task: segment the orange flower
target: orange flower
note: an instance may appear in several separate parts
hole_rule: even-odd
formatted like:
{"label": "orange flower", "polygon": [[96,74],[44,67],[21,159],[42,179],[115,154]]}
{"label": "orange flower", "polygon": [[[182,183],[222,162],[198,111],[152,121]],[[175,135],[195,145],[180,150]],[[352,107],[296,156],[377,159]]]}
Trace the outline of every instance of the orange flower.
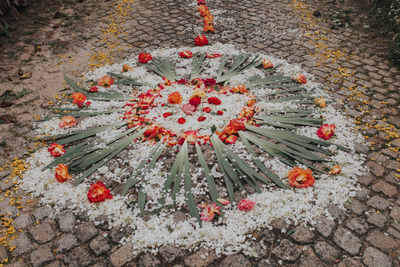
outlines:
{"label": "orange flower", "polygon": [[161,140],[164,134],[166,134],[166,130],[162,127],[158,125],[152,125],[154,126],[149,126],[146,130],[143,135],[147,137],[146,140],[153,139],[153,138],[157,140]]}
{"label": "orange flower", "polygon": [[203,46],[208,44],[208,38],[207,40],[206,36],[202,35],[201,36],[197,36],[195,39],[195,45],[198,46]]}
{"label": "orange flower", "polygon": [[232,87],[231,91],[234,93],[239,93],[243,94],[247,92],[247,90],[244,84],[240,84],[242,85],[239,85]]}
{"label": "orange flower", "polygon": [[302,74],[298,74],[297,76],[293,78],[295,80],[299,83],[301,84],[305,84],[306,82],[306,77]]}
{"label": "orange flower", "polygon": [[325,98],[321,97],[320,98],[316,98],[315,100],[315,104],[322,108],[326,108],[327,105],[326,104]]}
{"label": "orange flower", "polygon": [[83,108],[82,107],[87,98],[83,93],[78,92],[74,92],[72,95],[73,101],[73,103],[78,105],[79,108]]}
{"label": "orange flower", "polygon": [[48,149],[48,150],[53,157],[59,157],[65,154],[66,150],[64,149],[65,145],[61,145],[56,143],[52,143]]}
{"label": "orange flower", "polygon": [[181,104],[182,102],[182,97],[179,92],[176,91],[176,92],[171,93],[168,97],[167,101],[169,102],[167,103],[174,104]]}
{"label": "orange flower", "polygon": [[215,29],[213,25],[204,25],[204,29],[203,30],[205,33],[210,32],[215,33]]}
{"label": "orange flower", "polygon": [[210,14],[209,14],[203,17],[203,22],[206,26],[207,25],[213,24],[213,16]]}
{"label": "orange flower", "polygon": [[89,202],[92,203],[102,202],[106,200],[107,199],[112,199],[112,194],[111,196],[110,190],[105,187],[104,183],[103,183],[99,181],[95,184],[92,184],[89,189],[88,194],[87,194]]}
{"label": "orange flower", "polygon": [[310,169],[303,169],[298,167],[294,167],[289,173],[288,175],[289,183],[290,186],[298,188],[305,188],[314,184],[315,180]]}
{"label": "orange flower", "polygon": [[238,137],[239,136],[234,135],[230,135],[229,137],[225,139],[225,142],[229,144],[233,144],[237,141]]}
{"label": "orange flower", "polygon": [[272,63],[269,59],[264,59],[263,61],[263,65],[264,69],[273,68],[273,64]]}
{"label": "orange flower", "polygon": [[64,116],[60,119],[59,126],[61,128],[70,128],[76,125],[77,123],[76,119],[75,118],[75,117],[68,115],[69,116]]}
{"label": "orange flower", "polygon": [[240,113],[239,112],[239,117],[242,118],[249,118],[253,116],[255,112],[254,109],[254,107],[244,107]]}
{"label": "orange flower", "polygon": [[218,53],[214,53],[212,54],[206,53],[206,58],[217,58],[222,57],[222,55]]}
{"label": "orange flower", "polygon": [[197,140],[200,136],[198,136],[199,131],[185,131],[183,137],[187,142],[191,144],[195,144]]}
{"label": "orange flower", "polygon": [[98,80],[98,85],[106,88],[110,87],[114,82],[113,78],[110,76],[106,75],[102,77]]}
{"label": "orange flower", "polygon": [[203,90],[199,89],[197,90],[196,90],[192,93],[191,98],[196,97],[204,98],[206,95],[206,94]]}
{"label": "orange flower", "polygon": [[256,100],[257,99],[253,98],[249,100],[248,99],[247,106],[249,107],[253,106],[256,102]]}
{"label": "orange flower", "polygon": [[332,136],[334,133],[335,125],[334,125],[324,124],[326,125],[322,125],[317,131],[317,136],[325,140],[329,140]]}
{"label": "orange flower", "polygon": [[245,130],[246,128],[245,124],[241,121],[237,119],[234,119],[230,121],[229,125],[236,131],[238,131]]}
{"label": "orange flower", "polygon": [[340,173],[341,171],[341,167],[340,165],[337,165],[333,166],[333,167],[329,173],[329,174],[334,175],[336,175]]}
{"label": "orange flower", "polygon": [[199,7],[198,5],[198,10],[201,16],[203,17],[209,14],[210,14],[210,12],[207,6],[205,5],[200,5]]}
{"label": "orange flower", "polygon": [[138,60],[139,62],[144,64],[153,59],[152,58],[152,57],[150,53],[141,52],[138,56]]}
{"label": "orange flower", "polygon": [[133,70],[133,68],[126,64],[124,64],[122,68],[121,72],[125,72]]}
{"label": "orange flower", "polygon": [[61,183],[66,181],[72,178],[72,177],[68,172],[68,165],[62,164],[61,163],[57,165],[55,172],[55,177],[57,181]]}

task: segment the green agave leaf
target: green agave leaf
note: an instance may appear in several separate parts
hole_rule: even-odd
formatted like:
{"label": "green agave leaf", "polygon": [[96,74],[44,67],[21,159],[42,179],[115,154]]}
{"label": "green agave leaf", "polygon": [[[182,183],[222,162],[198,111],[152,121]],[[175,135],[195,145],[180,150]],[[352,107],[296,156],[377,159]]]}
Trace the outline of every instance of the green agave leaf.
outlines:
{"label": "green agave leaf", "polygon": [[135,79],[128,77],[127,77],[123,75],[111,72],[108,72],[109,75],[115,77],[119,79],[117,83],[116,81],[116,84],[130,85],[135,86],[145,86],[150,84],[144,82],[140,82]]}
{"label": "green agave leaf", "polygon": [[199,161],[200,164],[203,169],[204,173],[205,178],[206,177],[209,188],[209,193],[211,198],[213,202],[217,202],[217,200],[219,197],[219,193],[218,193],[214,179],[214,177],[212,177],[211,172],[204,158],[203,154],[199,145],[197,144],[195,145]]}
{"label": "green agave leaf", "polygon": [[252,157],[252,160],[261,171],[262,172],[273,182],[280,187],[284,189],[289,189],[289,187],[282,182],[278,176],[269,169],[257,158],[256,154],[249,143],[244,132],[240,130],[239,135],[240,137],[247,150]]}
{"label": "green agave leaf", "polygon": [[143,187],[140,187],[138,195],[138,205],[140,210],[140,214],[142,214],[144,210],[147,196],[146,193],[143,192]]}
{"label": "green agave leaf", "polygon": [[203,63],[204,63],[206,57],[206,53],[197,53],[193,56],[192,63],[192,69],[190,77],[190,81],[191,80],[197,77],[204,69]]}
{"label": "green agave leaf", "polygon": [[221,63],[218,69],[217,78],[216,80],[218,81],[221,78],[223,70],[224,70],[227,59],[227,55],[225,54],[222,58]]}
{"label": "green agave leaf", "polygon": [[[296,95],[285,97],[275,99],[271,100],[264,101],[264,102],[269,103],[277,103],[290,101],[297,100],[303,100],[310,99],[314,98],[309,95],[304,94],[302,95]],[[301,102],[304,104],[306,104],[303,101]]]}
{"label": "green agave leaf", "polygon": [[53,118],[57,118],[62,117],[66,115],[69,115],[77,118],[78,117],[84,117],[101,115],[108,114],[126,111],[123,109],[112,109],[103,111],[95,112],[85,112],[67,113],[61,114],[46,118],[40,121],[42,121],[49,120]]}

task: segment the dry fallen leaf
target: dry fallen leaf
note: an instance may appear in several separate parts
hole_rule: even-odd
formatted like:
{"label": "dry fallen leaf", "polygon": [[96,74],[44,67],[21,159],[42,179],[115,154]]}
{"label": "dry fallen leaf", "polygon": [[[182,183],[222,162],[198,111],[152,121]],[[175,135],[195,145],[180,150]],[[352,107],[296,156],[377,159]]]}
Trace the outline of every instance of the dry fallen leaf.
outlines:
{"label": "dry fallen leaf", "polygon": [[32,72],[27,72],[23,74],[20,76],[20,79],[27,79],[32,77]]}

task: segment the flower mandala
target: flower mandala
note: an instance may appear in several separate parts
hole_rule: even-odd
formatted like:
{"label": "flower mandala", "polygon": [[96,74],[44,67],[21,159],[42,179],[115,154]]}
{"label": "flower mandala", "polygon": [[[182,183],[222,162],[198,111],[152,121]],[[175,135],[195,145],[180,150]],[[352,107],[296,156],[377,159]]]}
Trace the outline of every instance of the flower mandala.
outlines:
{"label": "flower mandala", "polygon": [[[105,215],[110,226],[128,225],[134,230],[132,235],[124,237],[123,241],[132,242],[137,252],[169,244],[192,248],[198,244],[204,244],[226,253],[240,249],[247,233],[267,225],[278,217],[294,223],[310,221],[316,216],[326,214],[327,206],[333,204],[341,206],[357,190],[355,176],[363,173],[363,156],[352,152],[356,144],[362,142],[362,137],[354,133],[352,124],[339,112],[334,109],[332,102],[319,85],[312,82],[312,76],[278,58],[261,54],[249,54],[230,45],[218,44],[211,46],[160,49],[149,53],[152,59],[141,65],[137,55],[123,63],[105,67],[87,74],[84,88],[65,76],[67,84],[75,91],[74,102],[60,104],[56,115],[38,124],[37,131],[41,139],[53,143],[51,148],[38,151],[30,160],[31,168],[23,179],[22,187],[41,197],[42,201],[59,209],[67,206],[77,211],[86,212],[91,221]],[[319,129],[328,124],[335,132],[329,132],[329,138],[322,138]],[[60,147],[62,153],[54,154],[54,146]]]}

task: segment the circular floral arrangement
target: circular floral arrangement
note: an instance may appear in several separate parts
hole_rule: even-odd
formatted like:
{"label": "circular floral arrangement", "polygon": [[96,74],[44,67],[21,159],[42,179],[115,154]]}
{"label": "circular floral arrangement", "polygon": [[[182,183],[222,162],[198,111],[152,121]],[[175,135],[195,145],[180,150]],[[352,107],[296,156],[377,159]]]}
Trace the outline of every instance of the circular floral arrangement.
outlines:
{"label": "circular floral arrangement", "polygon": [[22,187],[41,197],[42,202],[60,209],[67,207],[79,212],[85,212],[96,224],[106,219],[110,227],[128,225],[134,230],[132,235],[124,237],[121,242],[132,242],[137,252],[170,244],[192,249],[199,245],[215,248],[218,254],[250,249],[245,238],[251,231],[268,226],[274,219],[283,218],[290,223],[313,222],[314,217],[327,213],[327,206],[331,204],[341,206],[357,189],[355,177],[363,173],[363,156],[352,152],[356,144],[362,142],[362,137],[352,131],[353,125],[339,112],[332,107],[332,102],[319,85],[312,82],[312,76],[278,58],[261,54],[249,54],[230,45],[217,44],[212,46],[161,49],[148,53],[143,52],[121,64],[114,64],[86,74],[84,88],[65,76],[67,84],[76,91],[71,95],[72,103],[63,104],[54,109],[56,115],[38,124],[37,131],[41,139],[51,141],[50,146],[35,153],[30,160],[31,168],[24,177]]}

